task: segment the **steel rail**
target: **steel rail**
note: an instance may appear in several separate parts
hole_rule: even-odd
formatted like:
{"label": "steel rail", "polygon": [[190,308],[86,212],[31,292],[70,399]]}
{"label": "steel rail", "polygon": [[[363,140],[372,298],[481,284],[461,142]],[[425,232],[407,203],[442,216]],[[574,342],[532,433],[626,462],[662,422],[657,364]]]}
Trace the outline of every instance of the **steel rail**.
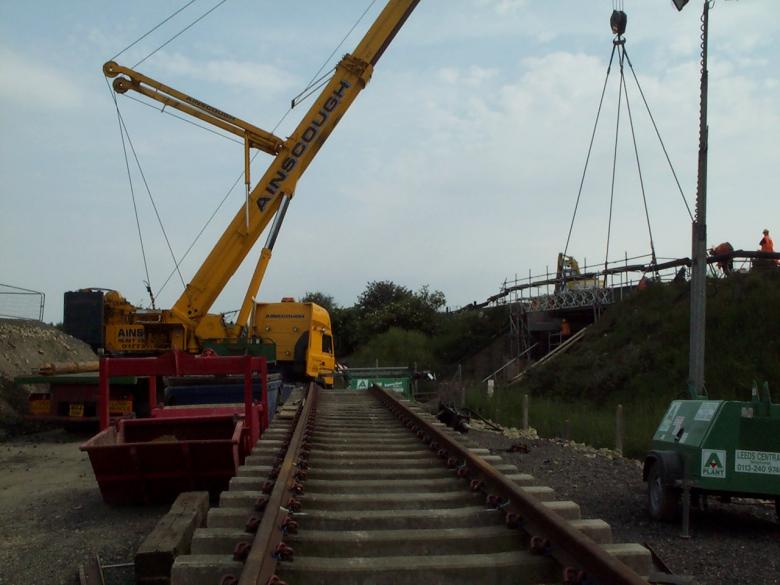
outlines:
{"label": "steel rail", "polygon": [[390,393],[374,385],[369,391],[409,428],[414,432],[442,458],[454,463],[453,457],[463,462],[458,469],[458,475],[470,480],[471,489],[487,495],[488,503],[504,511],[508,526],[520,528],[531,536],[531,550],[552,556],[564,567],[564,579],[573,583],[571,575],[583,570],[592,583],[599,583],[603,585],[648,585],[645,581],[621,561],[610,555],[589,538],[569,525],[563,518],[547,510],[532,497],[527,495],[515,484],[474,453],[425,420]]}
{"label": "steel rail", "polygon": [[277,478],[267,502],[263,516],[245,562],[238,585],[265,585],[276,581],[275,573],[278,560],[284,553],[283,539],[293,511],[287,507],[290,502],[299,492],[300,485],[295,477],[300,473],[299,458],[307,437],[306,431],[311,418],[315,415],[320,388],[312,382],[309,386]]}

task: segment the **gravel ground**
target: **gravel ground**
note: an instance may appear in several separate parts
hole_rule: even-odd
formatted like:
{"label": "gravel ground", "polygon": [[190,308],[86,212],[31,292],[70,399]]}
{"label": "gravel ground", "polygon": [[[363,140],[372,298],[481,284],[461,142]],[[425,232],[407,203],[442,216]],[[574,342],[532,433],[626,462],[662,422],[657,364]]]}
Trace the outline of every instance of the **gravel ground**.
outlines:
{"label": "gravel ground", "polygon": [[[775,520],[774,505],[741,500],[737,503],[723,504],[710,497],[707,511],[693,511],[691,522],[692,539],[680,539],[680,524],[665,524],[652,521],[645,513],[645,484],[641,479],[641,462],[619,457],[612,453],[566,443],[558,440],[510,438],[495,432],[471,430],[469,437],[514,464],[523,472],[532,474],[543,484],[555,489],[559,498],[573,500],[581,506],[583,517],[603,519],[613,527],[614,542],[635,542],[648,544],[675,574],[694,575],[700,585],[767,585],[780,584],[780,525]],[[528,454],[506,452],[510,446],[519,442],[529,447]]]}
{"label": "gravel ground", "polygon": [[[75,436],[59,429],[16,438],[0,444],[0,569],[0,585],[61,585],[77,583],[77,567],[87,558],[97,553],[103,563],[122,563],[132,561],[135,549],[169,507],[108,507],[101,498],[87,455],[77,449],[87,436]],[[131,569],[115,569],[105,572],[109,582],[133,582]]]}
{"label": "gravel ground", "polygon": [[[556,490],[561,499],[572,499],[582,507],[583,517],[600,518],[612,525],[615,541],[648,543],[674,572],[696,576],[700,585],[780,585],[780,526],[775,521],[774,506],[753,503],[723,504],[711,500],[709,511],[693,513],[691,540],[681,540],[679,526],[650,522],[644,511],[645,490],[639,462],[553,440],[509,438],[498,433],[472,430],[468,436]],[[86,437],[55,430],[17,438],[0,445],[0,585],[69,585],[76,582],[77,566],[90,555],[99,554],[104,563],[131,562],[136,548],[169,507],[109,507],[102,501],[87,456],[77,448]],[[133,583],[132,569],[116,569],[107,574],[110,583]],[[505,450],[517,443],[528,445],[529,453],[510,453]]]}

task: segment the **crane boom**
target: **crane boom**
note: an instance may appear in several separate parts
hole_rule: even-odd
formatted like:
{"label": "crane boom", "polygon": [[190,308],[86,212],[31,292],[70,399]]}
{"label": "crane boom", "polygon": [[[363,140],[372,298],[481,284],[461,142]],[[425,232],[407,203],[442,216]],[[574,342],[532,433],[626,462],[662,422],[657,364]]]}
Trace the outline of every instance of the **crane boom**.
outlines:
{"label": "crane boom", "polygon": [[[371,78],[374,66],[417,5],[420,0],[389,0],[351,55],[347,53],[335,67],[332,75],[291,135],[285,140],[152,78],[112,61],[103,66],[104,75],[114,78],[113,87],[119,93],[133,91],[241,137],[244,143],[246,203],[237,213],[172,308],[168,310],[136,308],[115,291],[104,294],[94,291],[83,291],[83,296],[73,295],[72,306],[76,312],[78,303],[84,302],[83,314],[92,315],[99,308],[101,315],[93,320],[102,330],[102,346],[109,352],[149,352],[177,349],[200,351],[207,342],[247,337],[248,342],[258,341],[255,334],[279,344],[279,328],[266,320],[288,311],[299,317],[305,313],[309,337],[306,362],[308,372],[316,371],[309,356],[321,351],[333,361],[329,316],[319,307],[293,311],[290,302],[277,312],[266,303],[264,315],[256,315],[250,328],[249,317],[255,307],[254,299],[271,256],[273,246],[298,181],[349,107]],[[229,327],[221,316],[208,313],[217,298],[273,219],[273,224],[248,287],[235,326]],[[250,188],[249,153],[253,147],[273,156],[273,160],[254,188]],[[284,350],[285,355],[297,354],[297,345]],[[300,335],[302,325],[295,324],[294,331]]]}
{"label": "crane boom", "polygon": [[420,0],[390,0],[364,37],[353,54],[344,56],[336,67],[334,75],[278,153],[249,196],[247,217],[242,209],[238,212],[172,309],[175,315],[194,320],[207,313],[221,291],[246,257],[280,206],[283,196],[293,197],[297,182],[346,111],[369,80],[376,62]]}
{"label": "crane boom", "polygon": [[[174,317],[193,329],[208,311],[279,209],[284,199],[294,196],[296,184],[336,125],[370,78],[376,63],[420,0],[390,0],[352,53],[344,56],[335,68],[334,74],[291,135],[284,142],[273,135],[140,73],[112,62],[106,63],[104,73],[115,78],[114,87],[121,92],[132,90],[244,137],[247,147],[259,148],[274,155],[274,159],[255,187],[249,192],[246,208],[240,209],[171,310]],[[266,247],[250,284],[239,317],[239,323],[248,316],[250,301],[255,295],[270,255],[270,248]]]}

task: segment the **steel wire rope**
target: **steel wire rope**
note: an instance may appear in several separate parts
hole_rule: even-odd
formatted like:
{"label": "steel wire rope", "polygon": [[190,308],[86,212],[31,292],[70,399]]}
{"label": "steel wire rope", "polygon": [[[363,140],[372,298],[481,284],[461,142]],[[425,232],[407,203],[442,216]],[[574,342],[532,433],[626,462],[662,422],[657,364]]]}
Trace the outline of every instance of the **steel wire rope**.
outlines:
{"label": "steel wire rope", "polygon": [[123,118],[120,113],[120,122],[123,128],[142,179],[149,197],[167,246],[175,265],[184,289],[186,289],[186,285],[183,278],[169,239],[165,229],[157,206],[146,178],[136,151]]}
{"label": "steel wire rope", "polygon": [[[199,238],[219,211],[227,198],[233,191],[243,175],[242,171],[227,193],[222,199],[200,230],[183,255],[175,262],[175,266],[156,293],[152,294],[153,298],[158,298],[170,280],[175,274],[194,246]],[[243,143],[228,136],[168,111],[163,108],[159,109],[154,105],[125,94],[125,97],[162,113],[165,113],[178,119],[223,138],[239,144]],[[257,150],[251,158],[249,162],[253,162],[259,153]],[[112,97],[116,95],[109,87]]]}
{"label": "steel wire rope", "polygon": [[175,11],[166,18],[144,34],[109,59],[109,61],[112,61],[134,46],[139,42],[151,34],[184,10],[197,1],[198,0],[191,0],[180,8]]}
{"label": "steel wire rope", "polygon": [[[291,100],[291,105],[280,118],[271,131],[273,135],[293,109],[297,105],[307,98],[317,89],[329,81],[329,72],[318,78],[321,73],[332,58],[376,2],[376,0],[372,0],[313,76],[306,88]],[[182,263],[204,232],[238,184],[243,176],[242,171],[217,206],[180,259],[178,263]],[[158,291],[157,296],[161,293],[174,274],[176,269],[173,269]],[[249,162],[253,162],[260,151],[256,151]],[[223,0],[208,12],[211,12],[227,0]],[[161,46],[141,61],[145,60],[161,48]],[[312,90],[297,102],[295,101],[309,90]],[[153,105],[137,100],[142,103],[156,109]],[[187,29],[183,29],[177,36]],[[311,88],[318,83],[317,87]],[[204,17],[207,13],[199,18]]]}
{"label": "steel wire rope", "polygon": [[619,63],[621,72],[619,86],[619,95],[617,109],[615,137],[615,143],[613,157],[613,163],[611,187],[608,224],[605,255],[604,267],[605,273],[608,268],[609,249],[611,234],[611,227],[613,210],[615,183],[617,155],[618,148],[621,111],[624,79],[623,55],[619,51]]}
{"label": "steel wire rope", "polygon": [[[274,133],[288,116],[292,110],[310,96],[315,91],[329,81],[330,71],[321,77],[319,77],[322,72],[333,57],[370,10],[376,2],[376,0],[371,1],[333,50],[314,74],[305,88],[291,99],[290,106],[280,118],[273,128],[271,132]],[[318,83],[317,87],[312,87]]]}
{"label": "steel wire rope", "polygon": [[228,0],[220,0],[218,3],[197,18],[192,22],[155,49],[131,67],[134,69],[173,41],[182,34],[187,31],[226,2]]}
{"label": "steel wire rope", "polygon": [[104,77],[108,89],[115,107],[123,150],[124,157],[130,188],[136,224],[141,250],[146,277],[146,285],[151,297],[152,308],[155,308],[155,302],[154,295],[151,294],[151,282],[148,265],[142,233],[137,205],[127,152],[123,127],[121,120],[121,115],[115,95],[108,80]]}
{"label": "steel wire rope", "polygon": [[[653,237],[650,218],[648,208],[646,194],[637,143],[635,130],[628,92],[625,81],[622,85],[625,96],[626,106],[629,119],[629,123],[635,155],[642,197],[646,219],[650,242],[650,246],[653,266],[657,264]],[[623,77],[623,70],[621,67],[621,77]],[[623,47],[623,53],[626,51]]]}
{"label": "steel wire rope", "polygon": [[332,51],[312,77],[312,78],[307,85],[292,101],[293,107],[297,104],[296,99],[305,93],[311,88],[313,84],[317,83],[317,79],[329,62],[362,20],[373,6],[376,2],[376,0],[371,0],[371,1],[335,48]]}
{"label": "steel wire rope", "polygon": [[[244,171],[242,170],[215,209],[202,227],[180,259],[178,264],[180,264],[184,261],[199,239],[216,216],[219,211],[228,198],[242,179],[244,175]],[[173,269],[168,276],[156,294],[158,297],[177,270]],[[250,162],[254,162],[260,151],[256,151],[251,157]]]}
{"label": "steel wire rope", "polygon": [[625,60],[628,64],[635,82],[636,83],[654,129],[658,138],[667,161],[689,216],[693,222],[694,217],[684,193],[672,162],[647,100],[632,64],[630,57],[624,49]]}
{"label": "steel wire rope", "polygon": [[334,67],[301,92],[291,100],[291,105],[290,109],[292,109],[300,103],[304,101],[315,92],[329,82],[332,78],[336,68]]}
{"label": "steel wire rope", "polygon": [[[367,7],[345,35],[341,41],[331,53],[322,65],[313,76],[307,87],[291,100],[291,105],[277,122],[271,131],[273,135],[296,105],[300,103],[329,80],[329,72],[318,79],[318,77],[331,59],[375,3],[377,0],[372,0]],[[238,184],[243,176],[243,171],[242,171],[217,206],[180,259],[181,264],[195,245],[200,237],[204,232]],[[157,296],[161,293],[174,274],[175,269],[168,276],[158,291]],[[310,90],[313,90],[297,102],[295,100],[305,93]],[[253,155],[250,162],[253,162],[259,153],[257,150]],[[141,102],[155,109],[158,109],[152,105]],[[312,89],[313,85],[320,83],[320,84]]]}
{"label": "steel wire rope", "polygon": [[[140,163],[118,106],[115,94],[106,80],[111,96],[115,106],[120,126],[120,132],[122,132],[123,148],[125,152],[125,156],[127,159],[124,137],[126,135],[146,188],[151,201],[165,240],[174,262],[174,269],[171,274],[165,282],[167,283],[173,274],[178,273],[180,279],[185,290],[186,286],[175,255],[172,248],[147,181]],[[187,31],[210,14],[228,0],[220,0],[218,3],[197,18],[144,57],[132,67],[135,68]],[[114,56],[111,61],[145,38],[195,2],[197,0],[192,0],[174,12],[158,24]],[[148,266],[141,236],[140,223],[132,183],[131,174],[129,170],[129,164],[126,160],[130,180],[137,225],[141,241],[142,251],[147,278],[147,288],[151,297],[153,306],[154,306],[154,296],[152,293],[148,270]],[[194,126],[202,127],[190,121]],[[214,213],[218,211],[221,205],[217,207]],[[222,135],[216,132],[213,132],[218,135]],[[135,100],[143,103],[141,100]],[[173,116],[182,119],[178,116]]]}
{"label": "steel wire rope", "polygon": [[214,130],[204,125],[199,124],[182,116],[176,114],[167,110],[165,106],[159,108],[153,104],[147,102],[127,94],[123,94],[124,97],[162,113],[166,114],[191,125],[230,141],[243,146],[244,142],[232,137]]}
{"label": "steel wire rope", "polygon": [[608,81],[615,54],[616,47],[613,43],[613,47],[608,66],[594,125],[583,171],[573,214],[568,233],[564,250],[564,256],[567,254],[572,234],[574,223],[581,198],[582,192],[596,133],[599,122]]}

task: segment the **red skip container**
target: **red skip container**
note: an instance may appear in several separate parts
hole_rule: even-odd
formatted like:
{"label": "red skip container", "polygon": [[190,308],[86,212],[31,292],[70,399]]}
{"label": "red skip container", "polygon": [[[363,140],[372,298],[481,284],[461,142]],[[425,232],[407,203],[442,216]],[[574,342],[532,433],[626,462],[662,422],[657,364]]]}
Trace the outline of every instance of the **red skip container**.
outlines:
{"label": "red skip container", "polygon": [[[103,499],[110,504],[169,503],[182,491],[208,490],[214,498],[228,487],[229,482],[268,424],[267,371],[265,358],[246,356],[235,357],[191,356],[176,351],[154,358],[114,357],[101,359],[101,387],[99,407],[101,412],[101,431],[81,446],[81,450],[88,453]],[[218,374],[244,373],[244,405],[211,405],[207,408],[153,408],[153,419],[122,419],[109,426],[107,412],[108,379],[111,374],[147,374],[152,382],[161,375]],[[259,375],[262,386],[262,397],[259,403],[252,399],[252,373]],[[150,405],[156,401],[156,382],[150,384]]]}

